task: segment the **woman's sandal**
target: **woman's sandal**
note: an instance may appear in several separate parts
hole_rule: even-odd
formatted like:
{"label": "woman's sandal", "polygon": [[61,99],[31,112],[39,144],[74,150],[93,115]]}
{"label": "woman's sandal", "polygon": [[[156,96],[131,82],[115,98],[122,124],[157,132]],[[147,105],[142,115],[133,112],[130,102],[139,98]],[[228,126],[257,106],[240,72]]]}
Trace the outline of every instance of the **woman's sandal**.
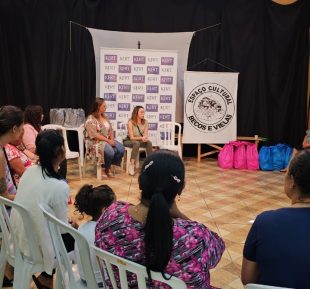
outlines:
{"label": "woman's sandal", "polygon": [[53,289],[51,288],[46,286],[40,283],[39,279],[34,275],[32,275],[32,278],[35,284],[38,289]]}
{"label": "woman's sandal", "polygon": [[105,169],[105,174],[106,174],[108,178],[114,178],[115,176],[111,173],[110,169]]}
{"label": "woman's sandal", "polygon": [[4,275],[2,287],[4,288],[5,287],[13,287],[13,280],[14,279],[10,280],[5,276]]}

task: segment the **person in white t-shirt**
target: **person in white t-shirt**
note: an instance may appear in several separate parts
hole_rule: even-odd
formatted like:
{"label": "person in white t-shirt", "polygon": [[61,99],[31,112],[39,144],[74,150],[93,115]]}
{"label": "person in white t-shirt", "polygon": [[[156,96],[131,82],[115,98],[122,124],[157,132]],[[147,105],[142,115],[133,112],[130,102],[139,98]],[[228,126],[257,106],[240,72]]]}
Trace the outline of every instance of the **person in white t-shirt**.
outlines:
{"label": "person in white t-shirt", "polygon": [[[76,211],[80,213],[84,218],[84,213],[91,217],[91,220],[84,223],[79,226],[78,230],[87,240],[90,244],[94,244],[95,238],[95,230],[96,222],[99,218],[104,210],[112,204],[116,199],[115,193],[113,191],[110,187],[106,185],[102,185],[95,187],[91,185],[85,184],[79,191],[76,196],[74,204]],[[92,263],[95,275],[99,288],[103,288],[103,282],[99,268],[97,262],[95,255],[91,255]],[[81,262],[77,246],[75,249],[77,259],[77,263],[81,279],[84,280],[84,274],[82,269]]]}

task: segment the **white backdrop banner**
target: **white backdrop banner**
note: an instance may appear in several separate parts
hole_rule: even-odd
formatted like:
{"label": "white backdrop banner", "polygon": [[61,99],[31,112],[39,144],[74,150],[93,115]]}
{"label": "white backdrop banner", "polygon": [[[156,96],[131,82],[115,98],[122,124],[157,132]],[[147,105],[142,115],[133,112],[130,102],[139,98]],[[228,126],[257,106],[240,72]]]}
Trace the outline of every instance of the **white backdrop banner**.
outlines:
{"label": "white backdrop banner", "polygon": [[99,79],[100,56],[100,48],[103,47],[133,49],[138,48],[138,42],[141,49],[162,50],[176,50],[178,53],[178,67],[177,72],[178,74],[176,86],[176,121],[181,122],[183,121],[183,116],[184,90],[183,92],[184,84],[184,72],[187,66],[188,52],[192,37],[194,32],[161,33],[122,32],[94,29],[88,28],[92,36],[96,63],[96,94],[99,95],[100,77]]}
{"label": "white backdrop banner", "polygon": [[127,123],[135,106],[140,105],[144,107],[145,111],[145,117],[148,121],[149,125],[149,138],[155,147],[157,144],[157,131],[159,122],[175,122],[176,92],[177,62],[177,51],[166,51],[134,49],[100,48],[100,97],[105,99],[107,106],[107,114],[112,123],[114,129],[119,135],[119,124],[123,122]]}
{"label": "white backdrop banner", "polygon": [[185,90],[184,99],[184,120],[183,143],[201,143],[210,144],[215,143],[217,144],[226,143],[232,140],[236,140],[237,134],[236,124],[237,114],[237,99],[238,73],[214,72],[190,72],[186,71],[184,78]]}

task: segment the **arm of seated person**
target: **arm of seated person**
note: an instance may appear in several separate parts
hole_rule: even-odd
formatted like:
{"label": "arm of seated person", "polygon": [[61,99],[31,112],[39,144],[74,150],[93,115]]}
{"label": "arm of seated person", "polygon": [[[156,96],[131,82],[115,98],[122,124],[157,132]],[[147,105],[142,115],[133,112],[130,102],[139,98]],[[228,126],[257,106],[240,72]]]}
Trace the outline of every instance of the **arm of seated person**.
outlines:
{"label": "arm of seated person", "polygon": [[10,200],[14,200],[14,195],[8,193],[7,189],[6,176],[6,171],[5,167],[6,161],[2,148],[0,151],[0,196],[1,196]]}
{"label": "arm of seated person", "polygon": [[244,285],[248,284],[249,283],[256,283],[258,279],[259,272],[257,263],[249,260],[244,257],[243,258],[241,276],[241,280]]}
{"label": "arm of seated person", "polygon": [[9,161],[10,165],[14,172],[15,172],[20,176],[24,175],[23,174],[26,169],[23,163],[20,158],[15,158]]}
{"label": "arm of seated person", "polygon": [[133,131],[133,126],[132,121],[129,121],[128,124],[128,135],[130,139],[131,140],[142,141],[143,137],[141,136],[134,136]]}
{"label": "arm of seated person", "polygon": [[147,142],[148,140],[148,123],[146,119],[145,121],[145,127],[142,139],[143,142]]}

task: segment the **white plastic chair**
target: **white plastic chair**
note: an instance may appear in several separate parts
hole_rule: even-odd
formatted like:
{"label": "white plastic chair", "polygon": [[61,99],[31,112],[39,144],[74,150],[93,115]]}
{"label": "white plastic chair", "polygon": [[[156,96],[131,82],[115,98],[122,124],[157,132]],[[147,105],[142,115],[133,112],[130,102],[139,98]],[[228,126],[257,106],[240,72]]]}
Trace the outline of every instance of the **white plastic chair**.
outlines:
{"label": "white plastic chair", "polygon": [[[91,261],[89,244],[85,238],[78,231],[64,223],[55,217],[49,208],[48,208],[42,204],[39,204],[40,209],[43,211],[43,214],[47,222],[48,229],[51,236],[52,242],[56,257],[57,271],[56,289],[76,289],[81,288],[98,289],[98,285],[96,281]],[[84,278],[86,282],[87,286],[80,280],[73,271],[71,261],[66,249],[62,238],[61,233],[68,233],[74,238],[80,255],[80,259],[82,260],[81,264],[84,274]]]}
{"label": "white plastic chair", "polygon": [[78,159],[78,163],[80,179],[82,179],[82,167],[81,169],[82,164],[80,159],[80,155],[79,152],[71,151],[68,144],[67,133],[67,131],[65,127],[59,125],[53,124],[49,124],[42,126],[42,130],[52,129],[61,131],[64,139],[64,143],[66,154],[66,159],[72,159],[76,158]]}
{"label": "white plastic chair", "polygon": [[[181,134],[181,126],[179,123],[171,122],[164,122],[159,125],[158,130],[158,145],[160,149],[167,149],[172,151],[176,151],[182,160],[182,155]],[[177,136],[175,135],[176,128],[178,129]]]}
{"label": "white plastic chair", "polygon": [[280,287],[273,286],[263,285],[258,284],[250,283],[246,285],[245,288],[246,289],[292,289],[294,288]]}
{"label": "white plastic chair", "polygon": [[[110,253],[102,250],[98,248],[91,244],[91,248],[95,253],[97,257],[100,268],[106,267],[113,289],[118,289],[118,287],[114,275],[113,270],[111,264],[117,267],[119,272],[120,284],[119,284],[121,289],[128,289],[128,284],[126,271],[136,274],[137,278],[138,288],[141,289],[147,289],[146,281],[148,278],[146,267],[142,265],[133,262],[117,256]],[[153,280],[162,282],[168,285],[173,289],[186,289],[187,287],[184,281],[173,276],[169,281],[164,279],[161,273],[151,271],[151,276]]]}
{"label": "white plastic chair", "polygon": [[[123,140],[127,137],[128,133],[128,123],[123,122],[125,123],[120,123],[119,128],[120,132],[118,135],[118,137],[119,141],[123,142]],[[132,150],[132,148],[124,146],[125,150],[125,153],[122,161],[122,165],[120,166],[124,167],[124,160],[126,157],[126,173],[129,174],[129,167]],[[146,154],[146,148],[140,147],[139,150],[139,154],[138,152],[135,164],[137,170],[139,167],[140,152],[143,152],[143,150]]]}
{"label": "white plastic chair", "polygon": [[[2,241],[0,257],[0,284],[4,283],[3,282],[5,267],[7,262],[14,267],[14,274],[13,289],[24,289],[29,288],[32,274],[38,273],[44,271],[43,258],[38,244],[33,232],[34,225],[30,215],[26,208],[16,202],[11,201],[0,196],[0,225],[2,233]],[[26,238],[29,248],[29,256],[26,256],[22,253],[11,225],[6,206],[10,207],[16,211],[16,213],[20,214],[26,233]]]}

